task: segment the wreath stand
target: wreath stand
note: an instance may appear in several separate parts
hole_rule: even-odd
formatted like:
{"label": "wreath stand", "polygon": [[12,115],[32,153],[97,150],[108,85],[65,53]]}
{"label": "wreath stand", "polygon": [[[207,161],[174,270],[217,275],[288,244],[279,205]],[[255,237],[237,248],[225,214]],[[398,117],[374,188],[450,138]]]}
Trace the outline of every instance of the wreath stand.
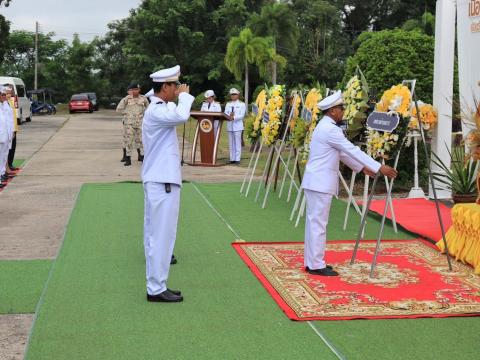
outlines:
{"label": "wreath stand", "polygon": [[[418,101],[414,92],[412,92],[412,95],[417,113],[419,126],[419,130],[422,140],[423,147],[428,164],[429,180],[434,198],[439,222],[442,234],[442,238],[445,249],[449,270],[452,271],[451,259],[449,253],[448,247],[445,236],[445,231],[442,219],[434,180],[431,168],[431,163],[426,144],[424,131],[419,110]],[[353,252],[350,264],[353,265],[355,261],[360,241],[363,240],[363,236],[368,213],[378,180],[380,176],[378,172],[373,181],[372,188],[366,204],[366,210],[362,217],[360,227]],[[373,278],[380,248],[381,241],[383,234],[386,216],[389,206],[387,201],[386,201],[382,218],[380,230],[376,242],[376,246],[369,276]],[[396,170],[398,163],[401,150],[405,143],[405,139],[404,139],[399,149],[395,158],[394,167]],[[387,198],[391,196],[394,181],[392,180],[387,189]]]}
{"label": "wreath stand", "polygon": [[[269,194],[272,182],[271,172],[273,160],[275,155],[275,161],[273,165],[275,181],[274,189],[276,189],[279,173],[280,161],[283,165],[284,171],[279,197],[281,197],[286,181],[287,177],[290,178],[290,182],[287,203],[290,199],[293,188],[299,190],[299,185],[295,181],[296,174],[300,177],[300,172],[298,164],[298,155],[295,149],[291,148],[286,162],[282,155],[283,149],[287,147],[286,140],[294,111],[294,105],[300,96],[297,92],[293,92],[293,100],[287,122],[281,138],[276,140],[274,144],[270,148],[263,174],[256,193],[255,202],[257,202],[260,196],[260,190],[263,182],[265,182],[266,191],[261,208],[265,208],[267,199]],[[260,155],[264,146],[263,136],[260,142],[257,141],[254,147],[254,152],[249,162],[240,191],[246,197],[248,197],[255,172],[257,168]],[[293,156],[295,156],[293,169],[290,169],[290,163]],[[268,114],[264,113],[263,120],[268,122]],[[282,121],[282,126],[284,121]]]}
{"label": "wreath stand", "polygon": [[[263,178],[266,178],[265,183],[266,189],[262,204],[262,209],[266,208],[266,204],[272,183],[272,178],[270,173],[273,157],[275,157],[275,161],[273,163],[273,167],[275,174],[275,187],[277,182],[280,162],[283,164],[285,173],[293,180],[295,176],[295,171],[291,172],[289,166],[282,156],[282,152],[285,146],[288,133],[290,129],[290,124],[293,117],[295,104],[300,95],[296,92],[292,93],[293,97],[289,114],[282,136],[280,140],[277,139],[271,148],[267,162],[269,164],[264,168]],[[257,190],[255,201],[257,201],[260,195],[261,183],[260,183]],[[291,158],[291,150],[289,153],[289,159]]]}
{"label": "wreath stand", "polygon": [[[352,173],[349,190],[349,196],[346,208],[345,217],[343,228],[344,232],[346,230],[348,222],[350,208],[350,204],[354,206],[359,214],[363,217],[367,209],[366,204],[368,200],[368,193],[370,176],[365,175],[363,196],[362,205],[362,211],[360,212],[357,210],[358,206],[353,196],[353,192],[354,188],[355,180],[357,173],[352,171]],[[393,184],[393,179],[391,182],[386,176],[384,177],[385,185],[387,190],[387,194],[390,193],[387,197],[387,212],[389,208],[392,216],[392,222],[395,233],[398,233],[398,229],[393,205],[393,201],[391,196],[391,192],[388,191]],[[385,165],[385,161],[382,159],[382,165]]]}

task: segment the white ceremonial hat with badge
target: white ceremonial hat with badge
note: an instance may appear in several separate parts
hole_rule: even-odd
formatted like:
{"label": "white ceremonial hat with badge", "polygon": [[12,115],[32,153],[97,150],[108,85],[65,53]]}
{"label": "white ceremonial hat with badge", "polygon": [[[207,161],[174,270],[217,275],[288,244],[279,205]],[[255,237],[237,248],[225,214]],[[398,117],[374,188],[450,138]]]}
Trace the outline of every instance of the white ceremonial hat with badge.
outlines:
{"label": "white ceremonial hat with badge", "polygon": [[229,91],[230,96],[231,95],[235,95],[233,94],[239,95],[240,93],[240,91],[239,90],[235,88],[231,88]]}
{"label": "white ceremonial hat with badge", "polygon": [[318,103],[317,106],[320,110],[325,111],[335,106],[342,105],[344,104],[343,99],[342,93],[340,90],[325,98]]}
{"label": "white ceremonial hat with badge", "polygon": [[214,97],[215,95],[214,91],[212,90],[207,90],[204,95],[205,98]]}
{"label": "white ceremonial hat with badge", "polygon": [[150,77],[151,78],[153,82],[163,83],[168,82],[178,82],[180,75],[180,67],[181,66],[177,65],[171,68],[163,69],[151,74]]}

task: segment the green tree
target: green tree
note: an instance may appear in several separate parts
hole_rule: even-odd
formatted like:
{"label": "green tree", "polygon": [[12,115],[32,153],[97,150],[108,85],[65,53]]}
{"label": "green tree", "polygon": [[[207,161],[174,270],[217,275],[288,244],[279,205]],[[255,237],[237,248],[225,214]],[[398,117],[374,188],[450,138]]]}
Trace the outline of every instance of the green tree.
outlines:
{"label": "green tree", "polygon": [[143,79],[136,79],[128,72],[128,59],[124,50],[125,42],[130,31],[128,19],[123,19],[108,24],[109,32],[102,38],[96,38],[92,43],[94,51],[93,58],[93,67],[98,70],[96,77],[98,81],[98,93],[101,94],[101,101],[111,101],[111,99],[125,95],[128,84],[134,81],[139,82]]}
{"label": "green tree", "polygon": [[226,34],[234,34],[235,30],[247,15],[243,5],[243,1],[181,0],[144,0],[138,8],[134,10],[126,20],[128,31],[121,47],[121,51],[126,57],[125,67],[129,77],[146,84],[150,73],[158,68],[173,66],[179,63],[182,67],[182,78],[191,85],[192,92],[203,91],[207,88],[211,88],[219,93],[223,93],[223,84],[231,83],[233,78],[226,69],[223,61],[228,41]]}
{"label": "green tree", "polygon": [[[277,2],[275,3],[266,5],[262,7],[260,14],[254,13],[249,20],[248,24],[257,35],[271,37],[273,48],[276,54],[280,48],[280,53],[295,53],[298,35],[298,30],[295,21],[295,17],[290,4]],[[272,57],[272,83],[276,85],[277,79],[277,61]]]}
{"label": "green tree", "polygon": [[402,29],[408,31],[418,30],[428,35],[433,36],[435,35],[435,16],[429,12],[425,12],[420,18],[413,18],[408,20],[402,25]]}
{"label": "green tree", "polygon": [[9,23],[5,18],[4,16],[0,15],[0,64],[3,60],[8,47],[8,42],[9,32],[10,28]]}
{"label": "green tree", "polygon": [[342,12],[345,32],[348,33],[352,42],[361,32],[369,30],[373,30],[377,31],[387,29],[392,29],[401,26],[406,20],[419,17],[426,11],[433,12],[435,11],[436,0],[425,0],[421,1],[415,0],[329,0],[332,4],[336,5],[338,9]]}
{"label": "green tree", "polygon": [[75,34],[71,45],[67,52],[67,61],[65,69],[67,78],[66,81],[67,89],[72,93],[92,91],[95,87],[95,82],[93,78],[93,47],[91,43],[82,43],[79,38],[78,34]]}
{"label": "green tree", "polygon": [[292,4],[299,32],[297,53],[287,57],[288,63],[286,74],[287,82],[295,86],[300,83],[309,84],[319,81],[333,88],[343,78],[346,58],[350,55],[350,39],[343,31],[340,11],[327,1],[317,0],[293,0]]}
{"label": "green tree", "polygon": [[346,83],[353,74],[358,64],[362,70],[371,89],[377,92],[379,97],[387,89],[405,79],[417,79],[416,91],[418,98],[428,103],[432,103],[433,81],[434,38],[416,31],[406,31],[398,29],[396,30],[386,30],[379,32],[370,32],[362,34],[358,40],[360,45],[355,55],[348,59],[345,73],[344,82]]}
{"label": "green tree", "polygon": [[229,71],[239,80],[244,76],[245,78],[244,95],[245,103],[249,104],[249,64],[258,63],[267,56],[269,50],[268,41],[266,38],[258,37],[254,36],[252,32],[249,28],[245,28],[240,33],[238,37],[232,37],[228,44],[227,51],[225,58],[225,63]]}
{"label": "green tree", "polygon": [[[38,80],[41,88],[47,87],[59,90],[65,90],[65,85],[66,74],[64,69],[67,63],[67,54],[68,44],[63,40],[53,40],[54,33],[48,33],[46,34],[39,34],[39,69]],[[34,45],[35,33],[21,30],[16,30],[11,33],[8,40],[8,48],[6,52],[4,60],[0,67],[1,72],[21,78],[25,81],[27,88],[32,88],[34,80]]]}

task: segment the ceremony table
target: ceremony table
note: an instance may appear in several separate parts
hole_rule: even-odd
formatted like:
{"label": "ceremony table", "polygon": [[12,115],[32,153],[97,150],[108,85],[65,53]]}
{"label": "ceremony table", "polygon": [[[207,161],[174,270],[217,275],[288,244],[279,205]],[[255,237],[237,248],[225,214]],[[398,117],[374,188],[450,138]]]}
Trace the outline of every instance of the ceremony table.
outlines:
{"label": "ceremony table", "polygon": [[[451,213],[452,219],[452,225],[446,234],[446,240],[450,254],[458,260],[473,266],[476,274],[480,274],[480,205],[472,202],[467,204],[458,204],[454,206]],[[441,239],[437,245],[443,253],[445,248]]]}

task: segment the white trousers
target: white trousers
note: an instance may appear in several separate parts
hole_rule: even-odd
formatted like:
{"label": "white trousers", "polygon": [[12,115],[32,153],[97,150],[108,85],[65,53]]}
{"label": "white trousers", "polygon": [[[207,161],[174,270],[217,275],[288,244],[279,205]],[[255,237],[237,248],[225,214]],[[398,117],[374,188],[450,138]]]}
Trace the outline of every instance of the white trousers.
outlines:
{"label": "white trousers", "polygon": [[171,193],[166,192],[164,183],[148,182],[144,184],[145,213],[144,211],[144,243],[146,263],[146,273],[147,293],[151,295],[157,295],[166,290],[171,258],[174,248],[176,237],[180,200],[180,186],[175,184],[171,184]]}
{"label": "white trousers", "polygon": [[305,234],[304,255],[304,265],[309,267],[311,269],[322,269],[326,267],[326,263],[324,259],[326,244],[326,232],[331,204],[333,195],[304,189],[307,207],[306,212]]}
{"label": "white trousers", "polygon": [[6,170],[6,166],[8,158],[9,148],[9,143],[8,141],[5,143],[0,143],[0,175],[1,175],[5,174]]}
{"label": "white trousers", "polygon": [[228,133],[229,137],[230,155],[230,161],[240,161],[241,159],[241,153],[242,149],[241,142],[241,137],[242,131],[229,131]]}

